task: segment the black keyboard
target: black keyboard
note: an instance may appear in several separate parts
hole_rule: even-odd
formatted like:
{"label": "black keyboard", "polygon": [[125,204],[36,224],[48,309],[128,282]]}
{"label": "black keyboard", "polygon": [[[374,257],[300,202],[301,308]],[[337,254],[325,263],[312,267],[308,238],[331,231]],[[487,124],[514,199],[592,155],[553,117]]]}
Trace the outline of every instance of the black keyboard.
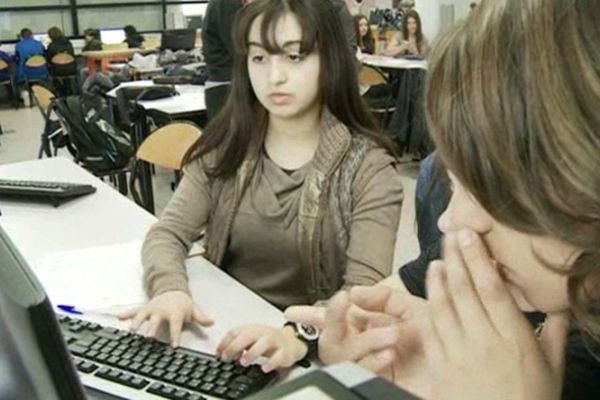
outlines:
{"label": "black keyboard", "polygon": [[82,374],[92,374],[97,377],[164,398],[182,400],[202,400],[208,397],[231,400],[240,399],[266,386],[276,378],[277,374],[273,372],[266,374],[256,365],[245,367],[232,362],[224,362],[215,356],[185,348],[174,349],[168,344],[127,331],[109,327],[63,315],[57,315],[62,332],[77,369]]}
{"label": "black keyboard", "polygon": [[26,180],[0,179],[0,196],[7,197],[13,197],[31,200],[38,200],[52,203],[54,206],[58,206],[61,202],[80,196],[96,192],[96,188],[92,185],[75,183],[63,182],[35,181]]}

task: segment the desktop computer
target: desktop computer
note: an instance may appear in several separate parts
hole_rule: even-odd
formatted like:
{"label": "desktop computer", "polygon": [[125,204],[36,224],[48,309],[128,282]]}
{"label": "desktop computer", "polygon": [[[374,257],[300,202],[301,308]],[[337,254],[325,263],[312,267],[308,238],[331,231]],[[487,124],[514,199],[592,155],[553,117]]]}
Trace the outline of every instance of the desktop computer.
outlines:
{"label": "desktop computer", "polygon": [[161,39],[161,50],[169,49],[173,51],[182,50],[190,50],[195,47],[196,33],[196,29],[178,29],[174,30],[167,30],[163,32]]}
{"label": "desktop computer", "polygon": [[103,44],[119,44],[125,41],[126,36],[124,29],[100,29],[100,39]]}

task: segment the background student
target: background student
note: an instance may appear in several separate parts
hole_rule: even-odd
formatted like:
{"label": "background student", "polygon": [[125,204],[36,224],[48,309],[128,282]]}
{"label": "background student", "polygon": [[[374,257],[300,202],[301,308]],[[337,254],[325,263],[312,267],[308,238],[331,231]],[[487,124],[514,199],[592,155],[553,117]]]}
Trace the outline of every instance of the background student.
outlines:
{"label": "background student", "polygon": [[419,14],[416,10],[412,9],[407,11],[402,23],[402,30],[395,34],[384,52],[385,55],[394,56],[400,56],[407,55],[425,57],[429,51],[429,45],[427,40],[422,31],[421,19]]}
{"label": "background student", "polygon": [[354,15],[355,29],[356,31],[357,45],[361,52],[365,54],[375,54],[375,39],[367,18],[365,15],[360,14],[355,16]]}
{"label": "background student", "polygon": [[[438,224],[445,236],[444,258],[430,265],[427,280],[428,302],[418,299],[396,285],[352,290],[349,297],[344,293],[331,302],[325,316],[326,327],[320,345],[323,358],[333,361],[351,358],[391,378],[395,382],[426,398],[460,399],[493,398],[579,399],[598,398],[599,362],[584,351],[582,340],[572,341],[565,375],[565,350],[569,325],[596,351],[600,334],[600,214],[600,121],[594,112],[600,103],[600,75],[596,67],[600,50],[596,25],[600,9],[584,0],[567,3],[506,0],[482,3],[471,16],[442,39],[431,56],[427,109],[434,139],[453,186],[450,202]],[[522,313],[533,309],[547,314],[544,326],[537,336]],[[320,322],[309,314],[317,310],[289,309],[287,316],[307,322]],[[570,49],[583,57],[565,59],[555,48]],[[376,323],[389,327],[381,329],[363,329]],[[470,63],[459,62],[469,56]]]}
{"label": "background student", "polygon": [[31,57],[35,55],[44,55],[45,49],[41,42],[34,39],[32,35],[32,31],[28,28],[23,28],[20,33],[20,40],[15,47],[15,52],[17,60],[17,82],[23,82],[26,76],[31,79],[44,79],[47,77],[48,73],[46,66],[35,68],[30,68],[25,66],[26,61]]}
{"label": "background student", "polygon": [[97,51],[102,50],[102,43],[100,39],[100,33],[98,29],[89,28],[84,31],[84,38],[85,44],[81,51]]}
{"label": "background student", "polygon": [[50,42],[46,50],[45,55],[48,62],[51,62],[52,58],[56,55],[60,53],[70,54],[68,55],[74,56],[74,50],[72,45],[69,39],[65,37],[62,31],[57,27],[51,27],[48,31],[48,35],[50,39]]}
{"label": "background student", "polygon": [[130,48],[140,48],[143,42],[144,42],[144,38],[137,30],[134,25],[127,25],[123,28],[125,33],[126,37],[124,41],[128,46]]}
{"label": "background student", "polygon": [[[223,112],[211,121],[185,168],[184,178],[159,221],[150,231],[143,246],[144,283],[151,299],[143,308],[122,315],[132,319],[134,331],[145,321],[149,321],[148,333],[153,336],[162,323],[169,324],[172,342],[177,345],[182,323],[195,321],[206,326],[212,322],[193,302],[189,294],[184,261],[192,242],[207,225],[207,258],[279,308],[327,299],[340,288],[375,283],[390,274],[402,200],[402,185],[385,138],[375,132],[374,123],[359,97],[356,72],[338,73],[354,59],[344,42],[342,25],[331,3],[320,0],[256,0],[242,9],[237,20],[234,41],[236,50],[231,94]],[[255,357],[263,345],[268,345],[272,359],[265,369],[287,366],[306,355],[307,347],[296,338],[292,328],[254,326],[235,329],[224,340],[219,349],[224,359],[239,358],[246,347]],[[243,358],[241,363],[250,363],[253,359]]]}

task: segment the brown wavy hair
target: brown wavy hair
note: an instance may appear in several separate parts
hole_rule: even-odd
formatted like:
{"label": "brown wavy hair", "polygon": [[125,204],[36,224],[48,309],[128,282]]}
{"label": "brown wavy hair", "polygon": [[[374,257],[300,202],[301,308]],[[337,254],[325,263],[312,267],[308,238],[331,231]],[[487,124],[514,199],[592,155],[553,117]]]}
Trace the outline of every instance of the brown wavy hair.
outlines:
{"label": "brown wavy hair", "polygon": [[600,39],[600,8],[594,0],[484,0],[469,17],[441,38],[431,55],[426,98],[427,117],[430,130],[445,166],[454,173],[485,209],[498,221],[522,232],[556,238],[581,250],[571,264],[560,268],[568,277],[569,298],[572,312],[589,334],[598,339],[600,335]]}
{"label": "brown wavy hair", "polygon": [[242,8],[235,19],[233,36],[234,50],[234,63],[231,89],[225,106],[209,123],[202,137],[194,146],[186,163],[217,149],[216,165],[207,172],[210,176],[224,178],[235,175],[250,150],[255,153],[262,150],[268,124],[268,112],[258,100],[252,88],[247,67],[248,47],[248,35],[252,24],[258,16],[263,16],[261,28],[261,41],[265,49],[274,55],[285,51],[277,45],[273,29],[281,18],[290,12],[297,17],[303,32],[300,48],[301,53],[309,54],[315,51],[319,53],[321,65],[319,84],[322,104],[354,134],[367,136],[393,153],[393,146],[389,140],[377,131],[377,126],[359,93],[357,69],[348,67],[355,65],[354,55],[347,44],[342,24],[331,2],[320,0],[254,0]]}
{"label": "brown wavy hair", "polygon": [[[361,14],[358,14],[354,16],[355,31],[356,33],[357,44],[361,50],[365,50],[369,53],[374,54],[375,52],[375,40],[373,32],[369,23],[369,19],[365,15]],[[360,35],[360,21],[364,19],[367,21],[367,25],[368,27],[367,32],[364,38]]]}

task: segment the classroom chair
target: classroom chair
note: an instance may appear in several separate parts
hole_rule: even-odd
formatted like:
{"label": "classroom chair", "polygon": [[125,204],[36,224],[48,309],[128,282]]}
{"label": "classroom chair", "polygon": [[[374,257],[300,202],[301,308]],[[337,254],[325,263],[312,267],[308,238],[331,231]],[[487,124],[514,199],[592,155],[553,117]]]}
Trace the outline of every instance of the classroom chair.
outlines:
{"label": "classroom chair", "polygon": [[58,53],[50,60],[51,70],[51,76],[54,86],[61,89],[61,95],[65,96],[68,95],[76,94],[79,82],[75,58],[67,53]]}
{"label": "classroom chair", "polygon": [[184,160],[194,145],[201,136],[202,132],[195,124],[188,122],[173,122],[156,130],[145,139],[138,148],[133,165],[129,183],[130,191],[135,202],[149,211],[154,214],[152,185],[151,178],[145,188],[141,183],[140,188],[143,194],[141,197],[137,187],[139,182],[141,163],[146,162],[153,165],[173,170],[175,173],[176,184],[180,179]]}
{"label": "classroom chair", "polygon": [[58,120],[55,120],[51,118],[53,110],[53,100],[58,96],[48,88],[40,84],[34,84],[31,88],[37,106],[44,120],[44,127],[41,136],[41,142],[38,154],[38,158],[42,158],[44,154],[48,157],[54,156],[57,154],[58,148],[66,146],[63,130]]}
{"label": "classroom chair", "polygon": [[379,116],[378,119],[382,128],[386,127],[389,119],[395,109],[393,92],[387,77],[381,69],[366,65],[362,65],[359,74],[359,84],[362,86],[368,86],[369,89],[363,96],[370,110],[375,116]]}
{"label": "classroom chair", "polygon": [[30,107],[33,107],[33,102],[34,98],[32,88],[33,84],[46,81],[46,77],[42,78],[30,78],[28,73],[28,69],[39,69],[47,66],[47,62],[43,55],[35,55],[27,59],[25,63],[25,83],[29,96],[30,103]]}

